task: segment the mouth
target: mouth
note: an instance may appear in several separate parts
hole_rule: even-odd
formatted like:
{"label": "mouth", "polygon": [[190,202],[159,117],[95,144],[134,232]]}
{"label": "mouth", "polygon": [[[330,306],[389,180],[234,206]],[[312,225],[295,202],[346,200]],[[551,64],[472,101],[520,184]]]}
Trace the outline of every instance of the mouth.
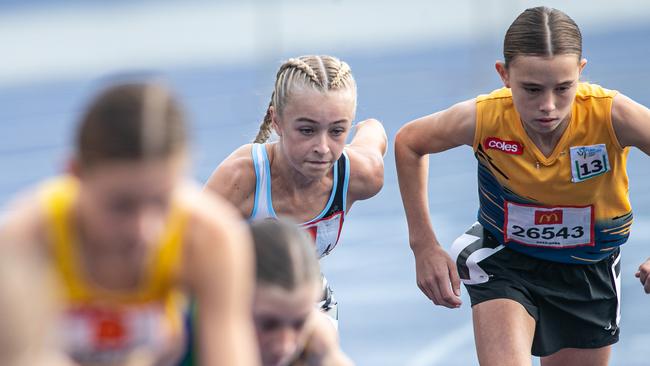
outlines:
{"label": "mouth", "polygon": [[323,167],[328,165],[331,163],[328,161],[307,161],[308,164],[320,167]]}
{"label": "mouth", "polygon": [[543,118],[537,118],[536,121],[542,124],[550,124],[557,121],[558,119],[559,118],[545,117]]}

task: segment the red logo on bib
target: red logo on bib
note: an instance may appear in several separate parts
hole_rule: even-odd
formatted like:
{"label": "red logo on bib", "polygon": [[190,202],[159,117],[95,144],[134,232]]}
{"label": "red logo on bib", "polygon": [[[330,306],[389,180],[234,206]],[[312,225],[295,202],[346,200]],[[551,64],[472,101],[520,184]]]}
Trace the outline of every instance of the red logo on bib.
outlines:
{"label": "red logo on bib", "polygon": [[534,221],[536,225],[542,225],[546,224],[547,225],[562,224],[563,220],[563,210],[553,210],[551,211],[535,211],[534,216]]}
{"label": "red logo on bib", "polygon": [[519,155],[523,154],[523,146],[521,143],[514,141],[505,141],[500,139],[496,137],[489,137],[485,140],[484,144],[487,149],[496,149],[509,154]]}

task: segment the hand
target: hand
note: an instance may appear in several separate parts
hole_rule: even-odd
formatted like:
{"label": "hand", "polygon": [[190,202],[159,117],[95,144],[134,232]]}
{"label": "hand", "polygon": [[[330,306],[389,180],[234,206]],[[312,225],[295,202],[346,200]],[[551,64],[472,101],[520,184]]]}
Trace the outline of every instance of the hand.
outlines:
{"label": "hand", "polygon": [[635,277],[639,278],[640,281],[644,288],[645,293],[650,293],[650,259],[649,259],[639,266],[639,270],[635,273]]}
{"label": "hand", "polygon": [[460,299],[460,281],[455,264],[450,257],[440,245],[436,244],[434,246],[430,246],[425,249],[415,252],[417,285],[420,289],[434,304],[444,306],[450,308],[458,308],[463,303]]}

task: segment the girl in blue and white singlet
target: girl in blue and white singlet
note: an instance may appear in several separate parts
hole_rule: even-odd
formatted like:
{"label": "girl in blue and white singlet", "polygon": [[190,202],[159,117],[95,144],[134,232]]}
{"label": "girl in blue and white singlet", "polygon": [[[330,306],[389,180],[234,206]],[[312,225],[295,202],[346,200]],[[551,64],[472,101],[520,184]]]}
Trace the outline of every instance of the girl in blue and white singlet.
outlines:
{"label": "girl in blue and white singlet", "polygon": [[[242,146],[221,163],[207,183],[207,187],[225,197],[238,208],[243,216],[251,220],[286,217],[298,222],[312,234],[319,258],[328,255],[338,243],[346,214],[355,201],[369,198],[378,193],[383,184],[383,156],[386,150],[387,140],[383,127],[377,120],[371,119],[356,124],[356,133],[350,144],[345,144],[355,118],[356,102],[356,85],[349,66],[336,58],[329,56],[303,56],[290,59],[282,64],[277,74],[274,90],[266,114],[254,143]],[[321,306],[337,323],[336,303],[324,279],[324,291]],[[273,131],[279,136],[276,142],[266,142]]]}

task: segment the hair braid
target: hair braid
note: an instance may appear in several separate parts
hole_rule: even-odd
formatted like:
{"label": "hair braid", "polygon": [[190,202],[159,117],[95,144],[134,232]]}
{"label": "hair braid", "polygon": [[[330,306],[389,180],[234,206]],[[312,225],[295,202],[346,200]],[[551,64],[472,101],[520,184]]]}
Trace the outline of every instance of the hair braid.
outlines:
{"label": "hair braid", "polygon": [[275,115],[281,117],[282,113],[292,94],[304,88],[316,90],[323,93],[334,90],[350,89],[356,109],[356,85],[348,64],[335,57],[325,55],[323,56],[308,55],[286,60],[280,67],[277,72],[272,96],[264,118],[254,139],[255,143],[265,143],[272,134],[272,107]]}
{"label": "hair braid", "polygon": [[351,74],[351,70],[348,64],[342,61],[340,61],[338,69],[335,75],[331,79],[329,85],[329,89],[339,89],[343,87],[347,78]]}
{"label": "hair braid", "polygon": [[320,77],[319,77],[311,66],[300,58],[291,58],[284,64],[289,67],[294,68],[302,72],[309,77],[310,80],[315,84],[321,87],[324,87],[323,82]]}
{"label": "hair braid", "polygon": [[258,133],[253,141],[255,143],[263,143],[268,140],[272,133],[272,125],[271,108],[273,104],[273,100],[275,95],[275,91],[271,97],[271,101],[270,101],[265,115],[259,127]]}

